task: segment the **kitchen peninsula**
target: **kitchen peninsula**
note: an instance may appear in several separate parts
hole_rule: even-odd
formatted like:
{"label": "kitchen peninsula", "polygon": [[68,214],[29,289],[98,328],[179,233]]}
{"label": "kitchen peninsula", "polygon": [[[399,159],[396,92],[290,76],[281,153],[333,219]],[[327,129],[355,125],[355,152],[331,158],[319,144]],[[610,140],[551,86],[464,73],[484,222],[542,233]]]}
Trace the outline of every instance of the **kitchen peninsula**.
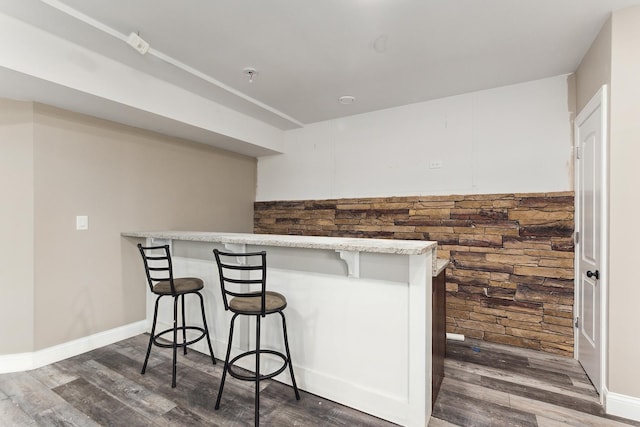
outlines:
{"label": "kitchen peninsula", "polygon": [[[134,245],[144,238],[143,245],[171,245],[175,276],[200,276],[205,282],[204,294],[209,326],[217,358],[223,357],[226,346],[228,320],[224,311],[212,252],[214,248],[235,252],[267,250],[267,289],[285,294],[289,303],[286,311],[292,357],[298,385],[301,389],[355,408],[401,425],[424,427],[431,414],[432,376],[432,278],[441,273],[445,265],[436,261],[436,242],[236,233],[159,231],[122,233],[129,244]],[[279,324],[266,321],[262,346],[280,349],[282,345]],[[237,354],[246,348],[253,329],[246,323],[238,327],[238,347],[232,350]],[[168,305],[159,315],[161,321],[168,322],[171,316]],[[147,297],[147,321],[153,313],[152,297]],[[288,375],[281,374],[277,380],[289,382]],[[206,353],[204,346],[196,349]]]}

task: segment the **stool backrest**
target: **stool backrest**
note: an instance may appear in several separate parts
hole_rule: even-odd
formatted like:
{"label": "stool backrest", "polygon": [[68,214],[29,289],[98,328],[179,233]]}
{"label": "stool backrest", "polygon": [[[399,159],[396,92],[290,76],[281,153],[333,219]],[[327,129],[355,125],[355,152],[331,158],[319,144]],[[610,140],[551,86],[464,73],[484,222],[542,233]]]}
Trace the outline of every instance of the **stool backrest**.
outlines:
{"label": "stool backrest", "polygon": [[[228,296],[235,297],[261,297],[261,315],[265,317],[266,285],[266,251],[241,253],[222,252],[215,248],[213,251],[217,263],[222,294],[225,310],[229,310]],[[248,289],[246,287],[258,284],[261,286],[259,291]]]}
{"label": "stool backrest", "polygon": [[154,282],[167,281],[169,282],[172,295],[176,294],[173,275],[172,262],[168,245],[144,247],[140,244],[137,245],[142,257],[149,286],[152,293],[154,289]]}

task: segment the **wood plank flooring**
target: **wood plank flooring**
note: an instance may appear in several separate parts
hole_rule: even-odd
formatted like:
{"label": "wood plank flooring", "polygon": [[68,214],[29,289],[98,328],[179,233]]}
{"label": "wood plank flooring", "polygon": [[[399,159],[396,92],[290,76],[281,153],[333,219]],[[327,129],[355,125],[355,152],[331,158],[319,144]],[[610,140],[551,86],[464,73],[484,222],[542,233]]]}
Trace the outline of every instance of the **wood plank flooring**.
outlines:
{"label": "wood plank flooring", "polygon": [[[139,374],[149,336],[141,335],[33,371],[0,375],[0,426],[253,426],[253,385],[228,378],[220,410],[213,409],[223,363],[213,366],[207,356],[191,350],[187,356],[179,355],[177,387],[171,390],[171,350],[153,348],[146,375]],[[640,425],[636,422],[605,416],[591,385],[576,361],[536,352],[471,340],[463,342],[449,342],[445,364],[445,378],[429,425],[434,427],[449,426],[609,426]],[[387,422],[303,391],[301,401],[296,401],[291,388],[274,381],[267,381],[262,385],[260,424],[266,426],[392,426]]]}
{"label": "wood plank flooring", "polygon": [[445,363],[445,378],[433,411],[430,426],[530,426],[550,427],[559,426],[622,426],[631,425],[640,426],[640,423],[606,415],[599,403],[599,398],[585,373],[577,361],[540,352],[468,339],[464,342],[448,341]]}

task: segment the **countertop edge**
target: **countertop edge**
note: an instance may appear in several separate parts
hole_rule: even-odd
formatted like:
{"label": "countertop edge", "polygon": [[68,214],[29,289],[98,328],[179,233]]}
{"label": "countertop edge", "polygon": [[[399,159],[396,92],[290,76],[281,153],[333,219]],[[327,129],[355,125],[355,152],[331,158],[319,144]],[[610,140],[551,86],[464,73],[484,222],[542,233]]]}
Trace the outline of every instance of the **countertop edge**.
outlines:
{"label": "countertop edge", "polygon": [[448,259],[437,259],[436,268],[433,273],[434,277],[438,276],[441,272],[447,268],[450,262]]}
{"label": "countertop edge", "polygon": [[178,231],[132,231],[120,233],[123,237],[167,239],[216,243],[250,244],[257,245],[306,248],[311,249],[321,249],[379,253],[387,253],[405,255],[420,255],[432,250],[437,246],[437,242],[429,241],[355,238],[315,236],[284,235],[266,234],[238,233]]}

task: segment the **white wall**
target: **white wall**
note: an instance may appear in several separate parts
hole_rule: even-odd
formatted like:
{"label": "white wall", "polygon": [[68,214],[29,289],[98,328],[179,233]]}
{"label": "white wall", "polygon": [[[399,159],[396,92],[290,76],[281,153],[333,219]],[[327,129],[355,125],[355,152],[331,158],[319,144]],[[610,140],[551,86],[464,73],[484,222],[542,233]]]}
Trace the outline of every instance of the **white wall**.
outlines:
{"label": "white wall", "polygon": [[[566,74],[546,79],[332,120],[318,123],[285,132],[285,154],[259,158],[257,201],[383,196],[563,191],[572,189],[571,164],[571,128]],[[442,169],[430,169],[430,163],[442,161]]]}

